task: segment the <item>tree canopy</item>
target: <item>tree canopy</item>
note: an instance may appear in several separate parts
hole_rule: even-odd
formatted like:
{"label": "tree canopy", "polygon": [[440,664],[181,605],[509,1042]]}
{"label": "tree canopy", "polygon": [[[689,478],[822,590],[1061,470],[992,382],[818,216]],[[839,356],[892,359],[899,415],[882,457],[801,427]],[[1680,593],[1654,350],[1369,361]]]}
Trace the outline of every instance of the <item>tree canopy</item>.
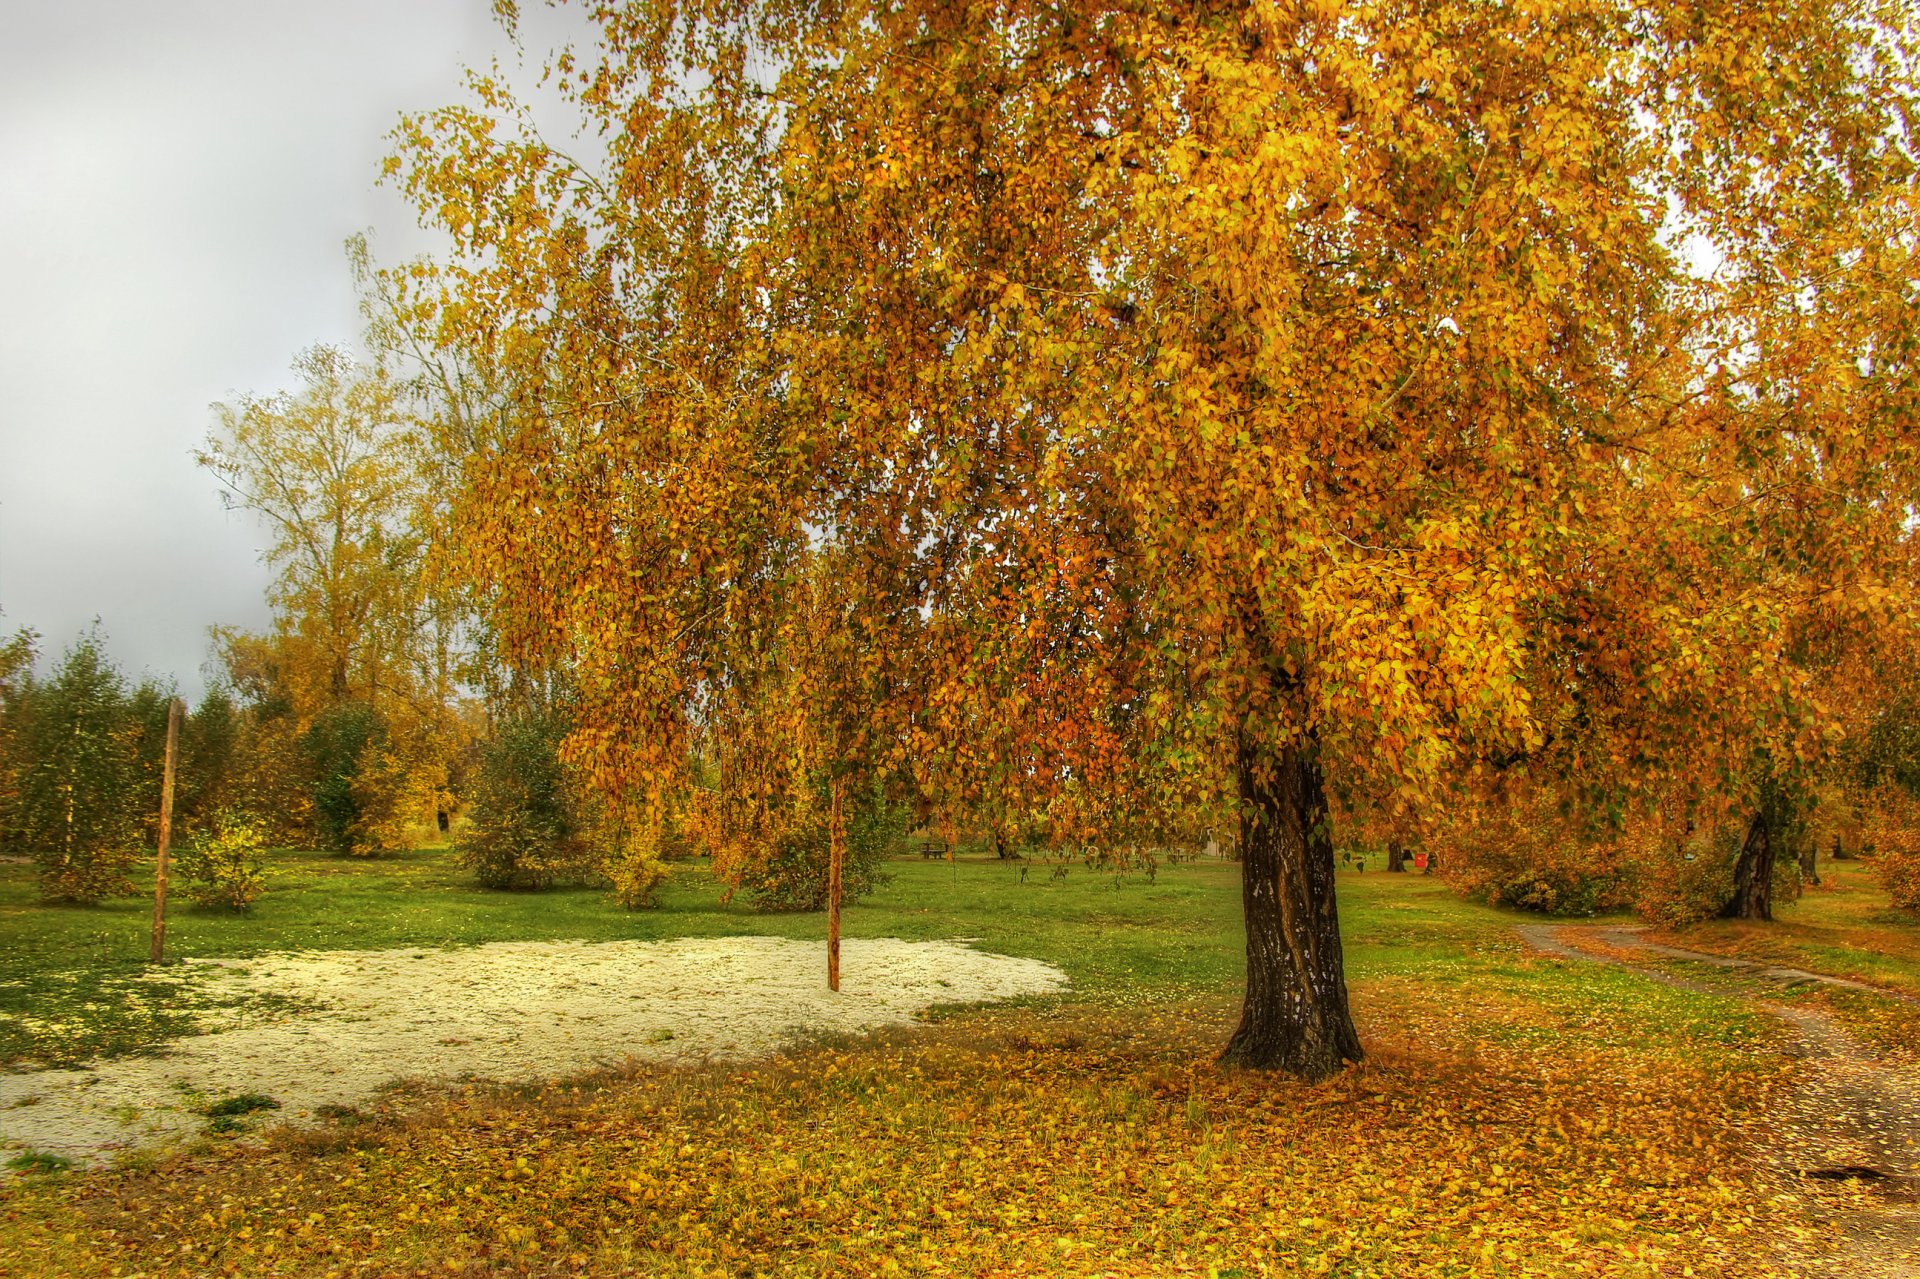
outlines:
{"label": "tree canopy", "polygon": [[[391,170],[455,250],[392,277],[405,321],[498,390],[499,412],[468,437],[456,514],[507,645],[577,672],[582,723],[572,747],[607,787],[673,792],[715,700],[781,666],[781,626],[823,626],[848,645],[864,738],[943,803],[991,802],[1063,840],[1128,844],[1224,803],[1239,811],[1249,950],[1248,1000],[1228,1058],[1318,1077],[1359,1056],[1342,975],[1326,785],[1368,790],[1402,806],[1552,755],[1567,767],[1685,757],[1690,707],[1738,690],[1740,750],[1782,740],[1797,666],[1776,662],[1809,609],[1876,602],[1911,515],[1911,17],[1901,4],[1809,4],[1778,15],[1735,3],[987,4],[635,3],[593,7],[598,46],[556,56],[550,81],[580,113],[581,157],[544,139],[498,80],[476,77],[473,102],[405,122]],[[804,607],[822,555],[847,608]]]}

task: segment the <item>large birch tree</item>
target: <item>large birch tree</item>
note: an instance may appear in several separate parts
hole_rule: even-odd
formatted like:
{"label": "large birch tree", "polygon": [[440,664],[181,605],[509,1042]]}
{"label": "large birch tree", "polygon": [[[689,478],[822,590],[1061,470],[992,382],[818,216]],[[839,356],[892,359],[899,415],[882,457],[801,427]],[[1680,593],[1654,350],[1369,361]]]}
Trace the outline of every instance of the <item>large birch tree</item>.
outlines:
{"label": "large birch tree", "polygon": [[[1569,610],[1598,584],[1590,551],[1631,545],[1626,529],[1688,476],[1739,490],[1752,443],[1697,403],[1733,401],[1714,361],[1736,341],[1714,326],[1733,294],[1690,273],[1675,235],[1701,227],[1732,261],[1776,237],[1798,206],[1759,198],[1727,169],[1808,193],[1825,180],[1778,163],[1777,136],[1905,135],[1869,80],[1902,75],[1903,9],[1815,4],[1758,25],[1732,3],[1473,3],[671,3],[593,5],[599,44],[556,57],[551,83],[580,111],[579,139],[555,145],[497,80],[476,79],[474,102],[404,124],[391,169],[454,252],[393,276],[409,321],[513,399],[466,459],[458,514],[506,644],[578,671],[583,719],[571,749],[609,786],[673,786],[706,692],[767,651],[748,638],[787,612],[809,556],[826,549],[859,608],[860,645],[906,671],[871,708],[875,737],[908,744],[927,789],[1030,814],[1061,839],[1128,843],[1225,794],[1239,812],[1249,979],[1227,1060],[1320,1078],[1362,1054],[1348,1005],[1334,888],[1329,778],[1418,805],[1475,769],[1536,755],[1591,671]],[[1649,567],[1621,625],[1654,651],[1693,644],[1700,626]]]}

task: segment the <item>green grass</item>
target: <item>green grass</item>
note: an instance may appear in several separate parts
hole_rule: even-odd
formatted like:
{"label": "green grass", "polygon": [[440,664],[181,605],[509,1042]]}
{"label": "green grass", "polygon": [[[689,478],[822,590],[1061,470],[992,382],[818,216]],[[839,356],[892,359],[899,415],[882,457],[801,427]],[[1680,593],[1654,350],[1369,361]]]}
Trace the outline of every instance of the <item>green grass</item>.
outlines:
{"label": "green grass", "polygon": [[[891,862],[889,882],[845,912],[847,937],[972,938],[986,949],[1060,964],[1082,995],[1161,1002],[1238,989],[1244,970],[1237,865],[1207,860],[1122,875],[1075,865],[1063,876],[986,856],[935,862],[909,857]],[[364,860],[282,851],[272,855],[268,892],[245,914],[183,906],[169,912],[168,957],[238,958],[269,951],[428,948],[520,940],[658,940],[692,936],[764,935],[824,940],[823,915],[766,913],[727,901],[701,862],[676,864],[654,909],[629,913],[593,887],[518,893],[481,890],[448,852],[435,850]],[[78,1064],[92,1057],[147,1051],[194,1029],[211,999],[177,967],[146,967],[150,903],[129,898],[87,908],[40,905],[29,865],[0,865],[0,1035],[0,1064]],[[1338,876],[1350,977],[1412,978],[1438,991],[1468,983],[1521,992],[1541,984],[1542,966],[1525,956],[1509,925],[1522,916],[1461,901],[1439,878],[1376,872]],[[1616,978],[1587,975],[1584,998],[1618,1002]],[[274,1013],[269,999],[252,995],[247,1013]],[[1645,997],[1659,1007],[1665,998],[1656,987]]]}
{"label": "green grass", "polygon": [[1797,902],[1776,903],[1774,923],[1712,920],[1667,934],[1677,944],[1691,948],[1793,966],[1920,995],[1920,915],[1896,909],[1864,863],[1851,861],[1821,864],[1822,886],[1807,889]]}
{"label": "green grass", "polygon": [[[1757,1186],[1727,1187],[1780,1059],[1765,1051],[1766,1022],[1745,1002],[1666,987],[1626,970],[1541,957],[1511,927],[1527,917],[1461,900],[1437,877],[1341,872],[1338,882],[1349,975],[1368,1063],[1316,1088],[1212,1065],[1234,1019],[1244,968],[1237,866],[1206,861],[1121,877],[1075,865],[1064,877],[987,858],[901,859],[881,889],[846,912],[850,937],[974,938],[982,948],[1056,962],[1075,983],[1069,994],[941,1015],[937,1024],[806,1042],[763,1062],[602,1074],[553,1084],[467,1088],[328,1113],[318,1128],[275,1131],[255,1096],[210,1103],[215,1131],[266,1145],[219,1141],[154,1171],[15,1181],[0,1215],[0,1271],[32,1278],[199,1273],[210,1255],[303,1279],[359,1269],[369,1273],[573,1274],[529,1246],[563,1237],[603,1273],[882,1273],[910,1243],[981,1273],[1087,1273],[1057,1242],[1077,1232],[1136,1253],[1135,1274],[1193,1273],[1291,1258],[1345,1274],[1482,1275],[1489,1247],[1527,1273],[1585,1275],[1586,1248],[1630,1248],[1606,1274],[1727,1273],[1718,1223],[1728,1201],[1767,1202]],[[480,891],[444,852],[366,862],[280,854],[270,890],[248,917],[180,910],[170,929],[173,954],[232,957],[294,947],[416,949],[521,939],[652,939],[739,934],[823,938],[822,916],[763,914],[724,901],[702,863],[676,866],[657,910],[629,914],[592,889],[519,894]],[[151,1047],[169,1022],[107,1007],[98,991],[125,985],[128,1005],[189,1012],[193,995],[171,968],[142,1004],[145,902],[78,910],[36,906],[24,867],[0,871],[0,980],[0,1029],[46,1058],[19,1014],[91,1027],[89,1042]],[[92,1009],[34,1004],[35,991],[71,1002],[90,989]]]}
{"label": "green grass", "polygon": [[55,1153],[35,1151],[25,1151],[14,1155],[6,1160],[4,1166],[13,1171],[29,1175],[48,1175],[68,1171],[72,1166],[72,1162],[68,1157]]}

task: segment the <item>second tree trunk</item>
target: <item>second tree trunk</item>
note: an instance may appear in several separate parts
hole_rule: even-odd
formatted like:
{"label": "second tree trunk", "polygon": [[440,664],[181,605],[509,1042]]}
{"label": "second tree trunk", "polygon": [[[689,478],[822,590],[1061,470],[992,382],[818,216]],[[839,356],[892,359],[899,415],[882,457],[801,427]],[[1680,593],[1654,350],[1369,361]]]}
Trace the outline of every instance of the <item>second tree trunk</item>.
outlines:
{"label": "second tree trunk", "polygon": [[1325,1078],[1363,1055],[1349,1012],[1335,897],[1334,857],[1321,769],[1310,742],[1299,742],[1274,752],[1243,740],[1238,753],[1243,894],[1247,942],[1247,984],[1242,1020],[1221,1057],[1224,1063],[1289,1072],[1311,1081]]}
{"label": "second tree trunk", "polygon": [[1776,852],[1771,830],[1763,810],[1752,817],[1735,866],[1733,895],[1720,914],[1725,918],[1770,921],[1773,872]]}

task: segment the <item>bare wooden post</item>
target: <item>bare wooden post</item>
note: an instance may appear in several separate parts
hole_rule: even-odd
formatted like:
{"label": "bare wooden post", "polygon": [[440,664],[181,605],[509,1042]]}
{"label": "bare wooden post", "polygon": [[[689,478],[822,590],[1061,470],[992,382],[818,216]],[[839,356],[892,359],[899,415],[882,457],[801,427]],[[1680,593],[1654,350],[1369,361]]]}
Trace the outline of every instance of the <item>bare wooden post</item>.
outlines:
{"label": "bare wooden post", "polygon": [[159,964],[163,958],[166,926],[165,913],[169,865],[172,813],[178,739],[183,710],[182,702],[177,698],[170,701],[164,758],[152,927],[149,962]]}
{"label": "bare wooden post", "polygon": [[828,930],[828,980],[830,991],[838,992],[840,985],[840,945],[845,833],[842,799],[843,781],[836,777],[830,784],[831,803],[829,829]]}

